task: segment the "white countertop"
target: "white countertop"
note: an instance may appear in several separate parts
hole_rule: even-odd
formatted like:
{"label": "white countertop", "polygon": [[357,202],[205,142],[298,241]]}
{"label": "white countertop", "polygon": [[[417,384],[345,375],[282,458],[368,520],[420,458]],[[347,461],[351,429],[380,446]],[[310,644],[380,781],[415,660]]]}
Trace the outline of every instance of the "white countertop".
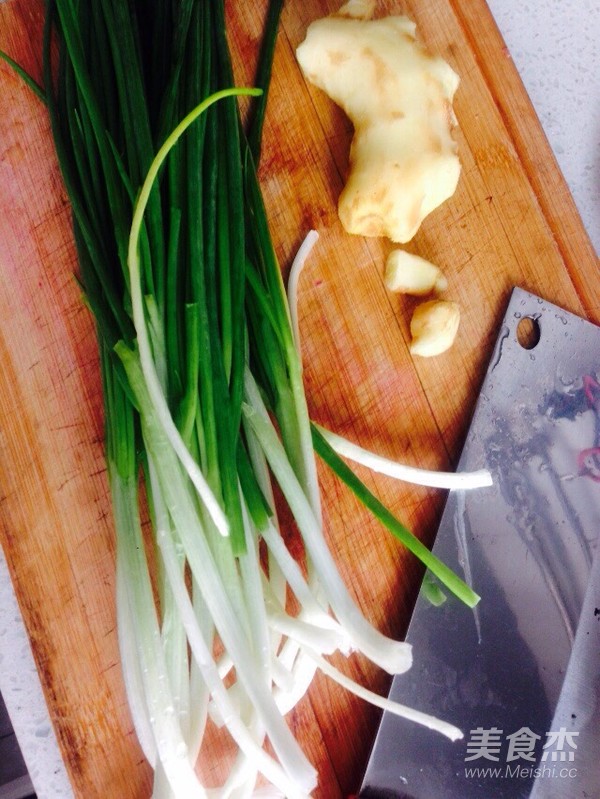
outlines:
{"label": "white countertop", "polygon": [[597,252],[600,253],[600,5],[597,0],[487,0],[523,81],[577,205],[580,215]]}
{"label": "white countertop", "polygon": [[[538,114],[596,250],[600,252],[600,21],[599,0],[487,0],[490,6]],[[0,686],[39,799],[62,799],[73,795],[59,754],[37,676],[28,640],[9,579],[6,562],[0,549]]]}

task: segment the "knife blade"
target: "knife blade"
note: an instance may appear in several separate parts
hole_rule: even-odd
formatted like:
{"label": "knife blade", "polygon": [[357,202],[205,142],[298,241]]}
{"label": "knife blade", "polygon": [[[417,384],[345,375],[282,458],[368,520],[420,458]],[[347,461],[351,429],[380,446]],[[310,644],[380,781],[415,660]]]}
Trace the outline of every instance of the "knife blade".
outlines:
{"label": "knife blade", "polygon": [[436,608],[420,590],[407,634],[415,655],[412,669],[394,678],[389,697],[452,722],[463,730],[463,740],[456,742],[384,712],[359,795],[363,799],[555,799],[600,796],[600,555],[595,556],[600,520],[600,328],[516,287],[507,308],[458,467],[460,471],[488,467],[495,481],[491,489],[449,493],[434,547],[435,553],[461,574],[483,598],[473,612],[451,597]]}

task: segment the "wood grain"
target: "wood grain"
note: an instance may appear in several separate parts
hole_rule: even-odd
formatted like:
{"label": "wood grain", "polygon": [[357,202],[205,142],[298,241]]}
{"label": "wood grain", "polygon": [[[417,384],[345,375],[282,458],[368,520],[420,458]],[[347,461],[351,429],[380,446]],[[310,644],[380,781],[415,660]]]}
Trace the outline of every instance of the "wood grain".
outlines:
{"label": "wood grain", "polygon": [[[408,324],[412,302],[389,295],[382,284],[383,260],[391,244],[344,235],[337,220],[336,203],[346,168],[351,127],[338,109],[302,79],[293,54],[311,20],[336,8],[332,0],[289,0],[285,7],[276,54],[261,173],[277,251],[284,272],[307,229],[314,226],[322,236],[302,278],[300,308],[310,409],[314,419],[376,450],[420,465],[445,467],[455,463],[510,288],[516,283],[596,322],[600,319],[598,263],[520,80],[483,0],[429,0],[380,3],[380,11],[408,12],[428,46],[445,57],[462,77],[456,105],[463,172],[456,195],[427,219],[409,248],[438,263],[449,277],[448,296],[460,302],[463,313],[459,338],[453,350],[438,359],[413,361],[408,354]],[[76,795],[88,799],[110,796],[138,798],[150,796],[150,776],[132,733],[119,672],[114,617],[114,563],[111,518],[102,451],[101,399],[93,325],[72,276],[76,267],[68,205],[52,149],[48,121],[42,104],[0,63],[0,536],[32,643],[46,697]],[[385,631],[400,636],[407,622],[420,573],[412,560],[364,513],[332,477],[322,472],[328,536],[342,571],[364,612]],[[321,774],[317,798],[336,799],[357,789],[377,723],[377,713],[319,676],[289,722]],[[39,79],[42,0],[10,0],[0,6],[0,45]],[[361,472],[367,484],[422,537],[430,543],[444,500],[439,492],[409,488]],[[250,82],[266,2],[227,3],[239,82]],[[360,658],[342,666],[375,690],[385,690],[388,679]],[[218,771],[219,750],[214,750],[204,767]]]}

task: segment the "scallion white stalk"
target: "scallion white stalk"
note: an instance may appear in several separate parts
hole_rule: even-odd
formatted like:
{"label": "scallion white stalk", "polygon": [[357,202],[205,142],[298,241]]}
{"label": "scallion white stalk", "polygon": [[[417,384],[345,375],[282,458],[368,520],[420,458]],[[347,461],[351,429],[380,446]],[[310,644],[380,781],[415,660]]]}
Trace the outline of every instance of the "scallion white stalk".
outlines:
{"label": "scallion white stalk", "polygon": [[412,721],[444,735],[453,741],[463,738],[462,730],[453,725],[438,719],[435,717],[383,697],[365,688],[342,673],[315,651],[303,646],[307,656],[313,660],[322,672],[349,691],[381,709]]}
{"label": "scallion white stalk", "polygon": [[301,352],[301,343],[298,316],[298,291],[300,275],[304,268],[306,262],[319,237],[318,231],[310,230],[303,241],[295,256],[290,269],[288,280],[287,295],[293,334],[297,350]]}
{"label": "scallion white stalk", "polygon": [[[269,524],[262,532],[263,539],[285,577],[290,588],[310,619],[323,617],[330,618],[326,608],[320,604],[307,583],[298,564],[289,552],[280,535],[273,525]],[[335,621],[331,618],[331,627],[335,626]]]}
{"label": "scallion white stalk", "polygon": [[275,695],[275,699],[280,710],[284,715],[291,711],[298,703],[308,690],[314,678],[315,673],[318,667],[314,660],[310,658],[305,654],[304,650],[300,649],[297,642],[288,640],[288,644],[293,645],[296,649],[296,654],[292,668],[293,680],[293,685],[291,689],[287,691],[281,690],[276,690]]}
{"label": "scallion white stalk", "polygon": [[206,794],[189,761],[188,751],[176,713],[155,610],[137,507],[137,488],[133,480],[124,480],[113,470],[110,479],[117,533],[117,545],[120,550],[119,556],[127,572],[131,609],[136,619],[135,633],[141,664],[141,671],[148,712],[148,719],[153,732],[157,754],[170,786],[176,796],[185,796],[191,799],[206,799]]}
{"label": "scallion white stalk", "polygon": [[149,718],[143,683],[140,660],[136,645],[135,623],[131,604],[129,579],[121,546],[117,543],[116,574],[116,602],[118,638],[122,672],[127,699],[136,735],[145,757],[153,769],[156,765],[156,746]]}
{"label": "scallion white stalk", "polygon": [[244,411],[262,447],[269,464],[293,513],[329,604],[340,622],[347,631],[355,646],[380,667],[392,674],[402,673],[410,667],[412,660],[410,645],[386,637],[368,623],[352,599],[338,572],[335,562],[324,540],[321,527],[289,462],[251,375],[247,371],[245,385],[247,402],[244,406]]}
{"label": "scallion white stalk", "polygon": [[346,636],[336,630],[328,629],[312,624],[300,618],[291,616],[276,606],[275,602],[267,600],[267,605],[269,613],[269,623],[277,630],[289,638],[298,642],[317,649],[326,654],[331,654],[338,650],[343,650],[346,645]]}
{"label": "scallion white stalk", "polygon": [[[292,798],[302,799],[306,794],[300,787],[305,780],[302,773],[298,774],[291,768],[291,776],[263,750],[250,733],[240,717],[239,712],[232,704],[219,674],[211,652],[199,626],[184,580],[178,570],[177,558],[171,537],[165,529],[157,529],[157,540],[163,561],[188,638],[189,644],[202,675],[218,708],[220,716],[238,746],[252,756],[263,774],[272,782],[286,792]],[[153,482],[159,489],[161,480],[155,475]],[[151,469],[157,472],[155,463]],[[312,789],[314,782],[308,789]]]}
{"label": "scallion white stalk", "polygon": [[[194,658],[191,658],[189,688],[190,696],[190,731],[188,743],[191,758],[195,763],[198,758],[204,737],[208,715],[208,706],[210,699],[210,693],[199,668]],[[201,631],[206,641],[213,641],[214,631],[214,625],[205,603],[194,579],[192,577],[192,604]]]}
{"label": "scallion white stalk", "polygon": [[246,545],[246,552],[238,558],[239,562],[243,588],[249,617],[251,635],[258,668],[262,671],[264,681],[267,685],[271,685],[271,642],[268,616],[265,597],[263,593],[262,570],[259,560],[255,538],[255,532],[241,490],[240,495]]}
{"label": "scallion white stalk", "polygon": [[340,455],[369,468],[374,471],[409,483],[444,489],[457,490],[468,490],[491,486],[493,482],[491,474],[488,470],[484,469],[471,472],[448,472],[423,469],[400,463],[369,451],[341,436],[328,430],[320,425],[314,424],[333,449]]}

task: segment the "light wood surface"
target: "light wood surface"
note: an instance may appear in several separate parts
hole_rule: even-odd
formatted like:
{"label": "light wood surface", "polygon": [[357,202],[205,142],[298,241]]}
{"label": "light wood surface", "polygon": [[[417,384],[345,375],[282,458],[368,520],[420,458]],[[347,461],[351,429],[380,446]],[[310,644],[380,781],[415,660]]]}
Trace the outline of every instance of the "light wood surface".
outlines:
{"label": "light wood surface", "polygon": [[[426,0],[380,4],[380,10],[409,13],[428,47],[446,57],[462,78],[455,105],[463,173],[455,196],[428,218],[409,248],[441,265],[450,281],[447,295],[462,305],[462,324],[454,349],[437,359],[413,361],[408,353],[408,325],[413,302],[387,294],[381,278],[389,243],[346,236],[337,221],[336,202],[346,168],[351,128],[341,112],[303,80],[293,56],[309,22],[337,7],[332,0],[287,0],[277,48],[261,171],[276,247],[284,272],[305,233],[313,226],[322,236],[301,279],[300,314],[304,346],[306,386],[313,418],[375,450],[426,467],[447,467],[455,464],[511,286],[517,284],[596,322],[600,319],[598,263],[514,67],[483,0]],[[76,267],[68,204],[54,155],[45,108],[5,65],[0,68],[0,533],[52,717],[77,797],[149,797],[150,774],[133,736],[119,672],[114,615],[114,547],[102,447],[102,404],[93,324],[72,275]],[[419,569],[391,538],[365,515],[336,481],[323,472],[327,530],[340,567],[364,611],[386,632],[402,635],[418,585]],[[319,676],[289,722],[321,773],[318,798],[335,799],[357,790],[379,714]],[[42,0],[9,0],[0,6],[0,46],[40,78]],[[360,472],[369,486],[423,539],[430,543],[445,499],[440,492],[407,487]],[[227,4],[239,82],[251,82],[253,60],[266,4],[263,0]],[[354,657],[343,667],[376,690],[385,691],[388,679],[364,661]],[[217,743],[201,767],[218,775],[223,752]]]}

